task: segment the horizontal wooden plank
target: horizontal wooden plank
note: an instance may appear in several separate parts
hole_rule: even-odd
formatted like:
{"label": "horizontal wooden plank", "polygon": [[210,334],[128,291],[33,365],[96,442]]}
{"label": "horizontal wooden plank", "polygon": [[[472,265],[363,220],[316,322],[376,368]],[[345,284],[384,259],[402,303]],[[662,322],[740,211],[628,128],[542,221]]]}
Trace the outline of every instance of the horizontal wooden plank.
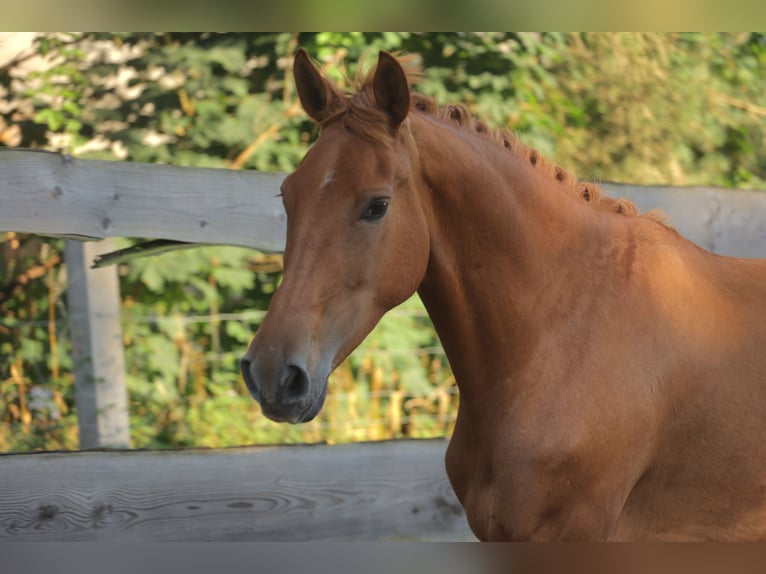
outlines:
{"label": "horizontal wooden plank", "polygon": [[0,541],[250,541],[359,540],[475,540],[468,527],[465,516],[446,477],[443,463],[446,440],[400,441],[332,446],[257,447],[215,450],[42,453],[0,456]]}
{"label": "horizontal wooden plank", "polygon": [[[0,149],[0,230],[33,233],[101,238],[114,236],[165,239],[197,243],[238,245],[278,252],[284,249],[286,217],[277,193],[285,174],[76,159],[52,153],[24,150]],[[658,207],[667,214],[671,223],[687,238],[716,253],[749,257],[766,257],[766,192],[694,187],[685,188],[636,186],[605,183],[601,186],[613,197],[629,197],[644,211]]]}
{"label": "horizontal wooden plank", "polygon": [[26,150],[0,149],[0,230],[94,238],[117,237],[157,238],[200,243],[242,245],[268,251],[283,251],[286,219],[280,200],[276,197],[285,174],[77,159],[53,153]]}
{"label": "horizontal wooden plank", "polygon": [[755,258],[766,258],[766,191],[737,190],[716,188],[688,187],[637,186],[613,184],[603,184],[604,189],[613,197],[626,197],[634,201],[642,212],[657,208],[668,216],[669,221],[682,235],[706,249],[719,254]]}

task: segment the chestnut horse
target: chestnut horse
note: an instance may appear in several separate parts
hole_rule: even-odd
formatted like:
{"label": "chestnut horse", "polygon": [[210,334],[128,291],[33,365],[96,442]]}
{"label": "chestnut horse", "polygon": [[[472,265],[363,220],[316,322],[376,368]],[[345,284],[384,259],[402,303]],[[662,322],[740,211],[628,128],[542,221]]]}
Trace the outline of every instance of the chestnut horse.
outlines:
{"label": "chestnut horse", "polygon": [[328,375],[367,335],[385,312],[418,291],[436,328],[456,378],[461,397],[457,421],[446,455],[447,473],[475,534],[482,540],[621,539],[766,539],[766,261],[716,256],[687,241],[653,214],[638,215],[631,202],[604,197],[595,185],[580,181],[544,159],[508,131],[490,131],[459,105],[439,108],[431,99],[410,91],[411,79],[399,60],[385,52],[354,94],[341,92],[299,51],[293,64],[296,86],[304,111],[322,127],[318,140],[281,188],[287,222],[284,278],[241,365],[246,384],[268,418],[296,423],[313,419],[324,404]]}

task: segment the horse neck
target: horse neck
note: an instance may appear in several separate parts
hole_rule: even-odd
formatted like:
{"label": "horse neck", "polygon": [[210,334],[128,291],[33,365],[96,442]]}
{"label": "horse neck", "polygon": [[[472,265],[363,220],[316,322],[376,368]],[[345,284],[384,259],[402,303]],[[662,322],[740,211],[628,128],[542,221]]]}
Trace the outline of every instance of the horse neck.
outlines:
{"label": "horse neck", "polygon": [[424,185],[423,202],[430,221],[431,249],[428,269],[419,292],[443,344],[464,399],[486,391],[496,383],[501,384],[526,362],[554,316],[560,317],[572,299],[572,290],[589,288],[583,284],[585,259],[595,249],[594,230],[599,227],[588,220],[594,210],[579,200],[559,183],[487,138],[436,125],[422,119],[413,123],[412,132],[418,147]]}

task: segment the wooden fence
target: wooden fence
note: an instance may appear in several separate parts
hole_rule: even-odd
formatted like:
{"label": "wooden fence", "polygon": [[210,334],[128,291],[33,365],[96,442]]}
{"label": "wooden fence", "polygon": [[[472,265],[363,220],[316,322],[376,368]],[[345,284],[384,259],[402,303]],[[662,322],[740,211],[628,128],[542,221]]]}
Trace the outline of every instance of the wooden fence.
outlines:
{"label": "wooden fence", "polygon": [[234,541],[437,540],[444,541],[475,540],[444,471],[445,440],[421,440],[328,446],[320,445],[172,451],[138,451],[14,454],[0,456],[0,541]]}
{"label": "wooden fence", "polygon": [[[284,174],[76,159],[52,153],[0,149],[0,230],[96,239],[111,237],[159,238],[206,244],[238,245],[276,252],[283,251],[286,218],[277,195]],[[759,191],[727,190],[712,188],[649,187],[605,183],[601,186],[613,197],[629,197],[643,210],[658,208],[665,212],[682,235],[716,253],[749,257],[766,257],[766,193]]]}
{"label": "wooden fence", "polygon": [[81,448],[111,447],[128,448],[130,440],[120,319],[120,304],[116,268],[90,269],[98,255],[111,250],[110,237],[156,238],[207,244],[227,244],[253,247],[266,251],[282,251],[284,244],[285,216],[277,194],[284,175],[132,163],[74,159],[69,156],[41,151],[0,149],[0,230],[76,238],[80,240],[107,240],[98,242],[68,241],[66,249],[69,311],[75,364],[75,386]]}
{"label": "wooden fence", "polygon": [[[75,159],[65,155],[39,151],[0,149],[0,230],[101,240],[117,236],[185,241],[200,244],[229,244],[277,252],[284,247],[286,218],[277,194],[283,174]],[[108,241],[97,244],[71,241],[66,250],[69,282],[68,294],[72,323],[72,338],[77,362],[76,385],[82,447],[129,447],[128,413],[122,370],[123,365],[116,269],[90,269],[90,264],[98,254],[111,249]],[[672,224],[684,235],[712,252],[747,257],[766,257],[766,192],[696,188],[641,187],[626,185],[603,184],[604,189],[613,196],[631,198],[643,211],[658,207],[668,215]]]}
{"label": "wooden fence", "polygon": [[[444,441],[360,445],[235,449],[217,451],[48,453],[0,456],[0,539],[39,540],[192,540],[473,539],[443,470]],[[57,154],[17,150],[0,150],[0,230],[97,240],[120,236],[246,246],[276,253],[284,248],[285,217],[277,192],[284,175],[77,159]],[[71,241],[66,248],[74,351],[80,357],[76,385],[82,447],[128,446],[127,406],[121,372],[122,356],[116,269],[90,269],[90,262],[109,245]],[[608,194],[632,199],[642,210],[660,208],[683,235],[715,253],[746,257],[766,257],[766,193],[702,188],[643,187],[603,184]]]}

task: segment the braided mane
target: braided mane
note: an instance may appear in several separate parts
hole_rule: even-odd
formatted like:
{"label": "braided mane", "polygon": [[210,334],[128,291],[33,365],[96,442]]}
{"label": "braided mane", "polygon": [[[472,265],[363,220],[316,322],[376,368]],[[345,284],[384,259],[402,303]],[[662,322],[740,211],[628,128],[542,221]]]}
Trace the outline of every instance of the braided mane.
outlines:
{"label": "braided mane", "polygon": [[[599,209],[628,216],[639,216],[639,210],[632,201],[623,198],[617,199],[608,196],[593,182],[578,179],[575,175],[544,158],[539,151],[523,143],[516,134],[507,129],[490,129],[484,122],[473,117],[466,106],[462,104],[438,105],[434,99],[416,92],[411,92],[411,111],[437,118],[444,123],[472,131],[492,140],[512,153],[525,159],[530,165],[555,179],[582,199]],[[373,85],[374,69],[355,78],[356,91],[343,93],[339,89],[336,93],[336,113],[321,123],[325,125],[341,118],[348,129],[369,141],[380,143],[388,146],[393,145],[393,135],[389,129],[386,116],[375,104]],[[398,58],[412,86],[423,75],[411,55]],[[641,216],[665,224],[665,217],[657,210],[651,210]]]}
{"label": "braided mane", "polygon": [[473,131],[491,139],[514,154],[523,158],[531,165],[551,177],[578,194],[580,198],[596,207],[628,216],[635,216],[639,214],[638,208],[628,199],[615,199],[605,195],[595,183],[576,178],[572,173],[549,161],[537,150],[523,143],[516,134],[507,129],[491,129],[482,121],[473,117],[464,104],[453,104],[438,106],[432,99],[417,93],[412,93],[413,108],[430,115],[436,116],[443,122]]}

